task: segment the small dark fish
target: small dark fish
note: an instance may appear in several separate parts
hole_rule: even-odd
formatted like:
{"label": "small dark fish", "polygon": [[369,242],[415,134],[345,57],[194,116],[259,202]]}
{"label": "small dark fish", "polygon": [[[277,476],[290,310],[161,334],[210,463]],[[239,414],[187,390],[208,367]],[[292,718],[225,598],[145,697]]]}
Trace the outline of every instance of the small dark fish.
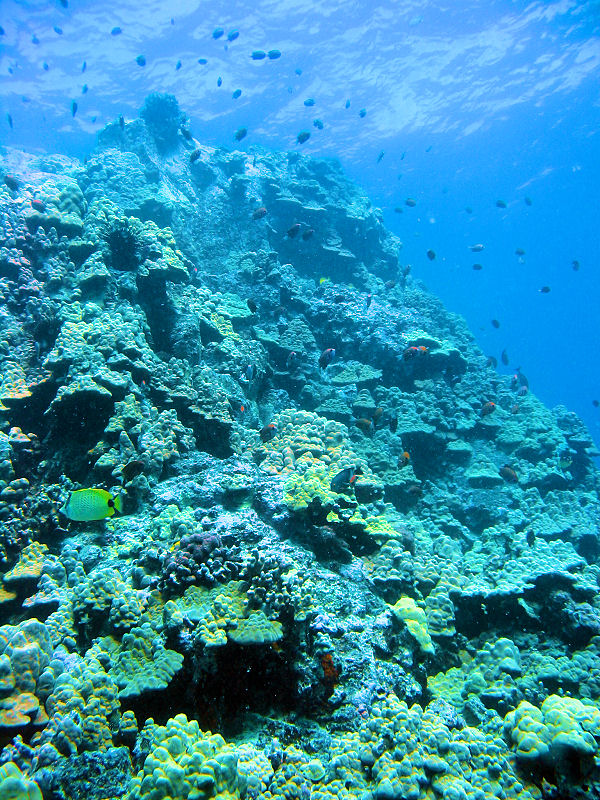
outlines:
{"label": "small dark fish", "polygon": [[545,294],[550,292],[551,290],[549,286],[545,285],[546,286],[542,286],[538,291],[541,293]]}
{"label": "small dark fish", "polygon": [[44,71],[48,71],[49,69],[49,64],[48,66],[47,62],[43,62],[42,66],[43,66]]}
{"label": "small dark fish", "polygon": [[436,256],[436,252],[430,249],[426,252],[428,259],[432,261],[435,260]]}
{"label": "small dark fish", "polygon": [[415,207],[416,205],[416,200],[412,198],[407,198],[405,201],[405,205],[409,207]]}
{"label": "small dark fish", "polygon": [[19,187],[19,180],[13,175],[8,173],[3,176],[3,180],[8,189],[12,191],[17,191]]}
{"label": "small dark fish", "polygon": [[531,198],[525,196],[524,201],[527,206],[532,206],[532,202]]}
{"label": "small dark fish", "polygon": [[526,536],[526,541],[529,547],[533,547],[536,538],[535,531],[531,529],[527,531]]}
{"label": "small dark fish", "polygon": [[505,209],[507,208],[507,204],[504,200],[498,199],[496,202],[496,207],[503,209]]}
{"label": "small dark fish", "polygon": [[473,212],[473,211],[472,207],[468,206],[465,208],[465,212],[468,214],[472,214]]}
{"label": "small dark fish", "polygon": [[486,366],[491,367],[495,369],[497,367],[498,363],[497,359],[493,356],[488,356],[486,363]]}
{"label": "small dark fish", "polygon": [[324,124],[322,120],[318,118],[317,118],[313,120],[313,126],[318,129],[321,130],[324,128]]}
{"label": "small dark fish", "polygon": [[53,29],[56,34],[61,35],[63,34],[63,29],[58,26],[54,26]]}
{"label": "small dark fish", "polygon": [[600,407],[600,401],[596,399],[595,399],[593,400],[592,401],[592,405],[597,408]]}
{"label": "small dark fish", "polygon": [[34,45],[38,45],[40,42],[39,38],[35,34],[31,36],[31,41]]}
{"label": "small dark fish", "polygon": [[476,271],[480,271],[483,269],[483,265],[479,263],[474,263],[472,269]]}
{"label": "small dark fish", "polygon": [[296,223],[290,227],[287,232],[288,239],[289,238],[295,238],[299,232],[301,227],[300,223]]}
{"label": "small dark fish", "polygon": [[510,410],[512,414],[516,414],[519,412],[520,408],[519,404],[516,403],[511,406]]}
{"label": "small dark fish", "polygon": [[506,349],[503,349],[502,353],[501,354],[501,360],[502,364],[506,366],[507,365],[509,364],[509,358]]}
{"label": "small dark fish", "polygon": [[237,99],[241,96],[242,92],[242,90],[238,88],[232,93],[232,99]]}
{"label": "small dark fish", "polygon": [[403,213],[403,208],[399,206],[395,206],[397,207],[394,207],[394,212],[399,214]]}
{"label": "small dark fish", "polygon": [[376,163],[380,163],[383,158],[385,154],[385,150],[381,150],[378,155],[377,158]]}
{"label": "small dark fish", "polygon": [[321,354],[318,361],[319,368],[325,369],[333,361],[336,352],[334,348],[326,348]]}
{"label": "small dark fish", "polygon": [[257,303],[251,298],[248,298],[246,302],[248,307],[250,311],[254,314],[258,309]]}
{"label": "small dark fish", "polygon": [[307,240],[311,239],[315,232],[313,228],[307,228],[302,234],[302,239],[305,241],[309,241]]}
{"label": "small dark fish", "polygon": [[336,492],[342,492],[344,489],[353,485],[357,477],[362,474],[362,468],[358,467],[352,467],[352,466],[344,469],[337,473],[331,481],[330,486],[331,491]]}
{"label": "small dark fish", "polygon": [[254,60],[263,60],[266,56],[266,52],[261,50],[254,50],[251,54],[251,58]]}
{"label": "small dark fish", "polygon": [[516,471],[510,466],[506,464],[500,468],[499,471],[500,476],[508,483],[518,483],[518,477]]}
{"label": "small dark fish", "polygon": [[529,388],[529,382],[527,378],[521,371],[519,366],[516,371],[511,380],[511,388],[516,389],[514,388],[524,387]]}
{"label": "small dark fish", "polygon": [[311,135],[309,131],[301,131],[298,135],[296,140],[298,144],[302,144],[306,142],[310,137],[310,135]]}
{"label": "small dark fish", "polygon": [[345,108],[348,109],[350,107],[351,103],[349,99],[347,99],[345,103]]}
{"label": "small dark fish", "polygon": [[295,74],[299,76],[302,74],[302,69],[300,68],[296,68],[295,70]]}
{"label": "small dark fish", "polygon": [[397,416],[394,416],[390,418],[389,427],[390,431],[394,434],[397,430],[398,426],[398,420]]}
{"label": "small dark fish", "polygon": [[252,214],[252,219],[255,220],[261,219],[267,214],[267,210],[264,206],[254,210]]}
{"label": "small dark fish", "polygon": [[480,411],[481,418],[487,416],[493,413],[496,409],[496,404],[492,401],[487,401],[482,407]]}
{"label": "small dark fish", "polygon": [[259,432],[260,437],[263,442],[267,442],[274,438],[277,433],[277,427],[274,423],[270,423],[263,427]]}
{"label": "small dark fish", "polygon": [[112,28],[111,33],[112,36],[116,36],[121,34],[122,33],[122,29],[120,27],[116,26]]}
{"label": "small dark fish", "polygon": [[11,113],[7,113],[6,116],[7,121],[10,128],[13,129],[13,120],[11,115],[9,114]]}
{"label": "small dark fish", "polygon": [[144,462],[138,459],[130,461],[122,467],[121,473],[124,483],[128,483],[129,482],[142,473],[145,467]]}
{"label": "small dark fish", "polygon": [[374,427],[378,427],[377,426],[383,416],[384,410],[381,406],[378,406],[375,410],[373,414],[373,423]]}
{"label": "small dark fish", "polygon": [[224,32],[224,28],[218,27],[213,30],[212,35],[212,36],[215,40],[218,39],[223,36]]}
{"label": "small dark fish", "polygon": [[360,109],[359,113],[359,117],[362,118],[364,118],[365,117],[367,112],[366,109],[362,108],[364,109]]}
{"label": "small dark fish", "polygon": [[413,483],[407,487],[407,491],[412,497],[419,498],[423,496],[423,488],[421,484]]}
{"label": "small dark fish", "polygon": [[75,117],[76,113],[77,113],[78,105],[76,102],[77,101],[72,101],[71,106],[71,111],[72,117]]}
{"label": "small dark fish", "polygon": [[197,63],[201,65],[205,65],[209,62],[208,61],[206,58],[202,57],[197,59]]}
{"label": "small dark fish", "polygon": [[277,49],[272,49],[267,52],[267,57],[271,60],[275,60],[281,57],[281,51]]}
{"label": "small dark fish", "polygon": [[579,271],[580,267],[580,262],[577,260],[573,260],[572,263],[572,269],[575,271]]}
{"label": "small dark fish", "polygon": [[232,42],[238,38],[239,36],[239,31],[235,30],[231,30],[227,35],[227,37],[228,41]]}
{"label": "small dark fish", "polygon": [[86,61],[85,60],[82,64],[81,71],[83,73],[86,71],[87,65]]}
{"label": "small dark fish", "polygon": [[192,135],[189,129],[185,127],[181,127],[180,130],[181,133],[184,138],[189,141],[192,139]]}
{"label": "small dark fish", "polygon": [[146,57],[143,55],[138,55],[136,58],[136,63],[140,66],[142,67],[146,65]]}
{"label": "small dark fish", "polygon": [[397,283],[397,281],[393,279],[390,279],[384,283],[384,288],[389,291],[396,287]]}
{"label": "small dark fish", "polygon": [[45,204],[40,200],[35,198],[31,200],[31,207],[35,210],[41,213],[43,213],[47,210]]}
{"label": "small dark fish", "polygon": [[234,135],[234,139],[239,142],[240,141],[246,137],[248,131],[246,127],[241,127],[236,130],[236,131]]}
{"label": "small dark fish", "polygon": [[304,105],[307,107],[311,107],[315,105],[315,100],[312,98],[308,98],[304,100]]}
{"label": "small dark fish", "polygon": [[120,129],[123,131],[125,127],[125,122],[123,114],[119,115],[118,121]]}
{"label": "small dark fish", "polygon": [[189,159],[191,163],[193,163],[200,157],[201,153],[201,152],[200,148],[197,148],[190,154]]}
{"label": "small dark fish", "polygon": [[361,430],[363,434],[368,435],[372,434],[373,428],[373,424],[371,419],[365,418],[360,418],[355,421],[355,426]]}
{"label": "small dark fish", "polygon": [[491,322],[492,328],[493,326],[496,330],[497,329],[500,327],[500,322],[496,319],[492,319]]}
{"label": "small dark fish", "polygon": [[88,88],[87,84],[84,84],[82,87],[82,94],[86,94],[88,92]]}
{"label": "small dark fish", "polygon": [[367,309],[370,307],[372,300],[372,294],[370,293],[369,292],[366,296],[366,307]]}
{"label": "small dark fish", "polygon": [[175,67],[176,71],[180,70],[182,66],[182,64],[181,60],[178,60]]}
{"label": "small dark fish", "polygon": [[222,78],[220,75],[217,80],[217,87],[220,87],[222,84]]}
{"label": "small dark fish", "polygon": [[286,368],[289,372],[297,366],[298,356],[295,351],[291,351],[288,355],[286,359]]}
{"label": "small dark fish", "polygon": [[522,248],[519,247],[515,249],[515,255],[521,257],[525,255],[525,250]]}

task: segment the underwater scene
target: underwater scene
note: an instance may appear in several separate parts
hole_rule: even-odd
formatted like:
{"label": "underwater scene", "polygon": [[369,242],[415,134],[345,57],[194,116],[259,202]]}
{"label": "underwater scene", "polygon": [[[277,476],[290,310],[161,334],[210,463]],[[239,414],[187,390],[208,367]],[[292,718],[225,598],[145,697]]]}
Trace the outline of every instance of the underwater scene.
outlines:
{"label": "underwater scene", "polygon": [[600,798],[600,351],[598,346],[600,163],[600,4],[583,0],[394,0],[103,2],[88,0],[0,0],[0,800],[578,800]]}

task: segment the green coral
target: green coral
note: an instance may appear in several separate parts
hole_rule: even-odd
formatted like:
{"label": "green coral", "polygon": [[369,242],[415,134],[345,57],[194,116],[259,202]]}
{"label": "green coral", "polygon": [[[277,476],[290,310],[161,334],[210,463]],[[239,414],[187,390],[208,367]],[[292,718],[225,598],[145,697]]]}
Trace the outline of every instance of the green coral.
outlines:
{"label": "green coral", "polygon": [[209,648],[226,645],[228,639],[242,645],[262,644],[277,641],[283,637],[283,627],[277,619],[269,619],[262,609],[251,609],[249,599],[244,589],[243,581],[231,581],[227,585],[208,589],[196,586],[189,587],[181,599],[167,601],[164,612],[166,628],[178,628],[182,625],[184,618],[197,625],[199,639]]}
{"label": "green coral", "polygon": [[43,800],[42,792],[36,782],[25,777],[17,765],[14,762],[10,761],[0,765],[0,800]]}
{"label": "green coral", "polygon": [[120,643],[112,637],[105,637],[97,641],[92,651],[100,658],[106,653],[111,661],[108,673],[120,688],[119,697],[126,698],[138,696],[147,691],[160,690],[166,688],[173,677],[180,670],[183,663],[183,656],[175,651],[167,649],[150,624],[146,623],[124,634]]}
{"label": "green coral", "polygon": [[540,709],[526,701],[522,701],[515,709],[506,715],[503,730],[514,746],[517,758],[523,763],[540,768],[551,767],[558,777],[570,777],[573,773],[573,765],[577,764],[576,776],[580,778],[593,770],[595,765],[594,759],[598,753],[600,738],[600,710],[597,706],[583,702],[576,698],[551,695],[542,702]]}
{"label": "green coral", "polygon": [[141,771],[133,778],[127,800],[185,800],[193,798],[200,800],[211,798],[240,798],[237,789],[237,757],[234,749],[218,734],[202,733],[196,720],[189,721],[184,714],[179,714],[167,722],[166,726],[158,726],[149,718],[141,733],[141,738],[149,744],[149,749]]}

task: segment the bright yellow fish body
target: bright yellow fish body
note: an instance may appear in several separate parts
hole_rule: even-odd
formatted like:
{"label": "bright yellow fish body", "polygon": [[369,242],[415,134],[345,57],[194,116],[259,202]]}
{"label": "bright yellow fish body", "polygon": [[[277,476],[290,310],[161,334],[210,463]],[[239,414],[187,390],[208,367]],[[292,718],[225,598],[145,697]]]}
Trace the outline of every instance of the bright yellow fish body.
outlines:
{"label": "bright yellow fish body", "polygon": [[115,497],[103,489],[90,488],[73,491],[60,511],[72,521],[97,521],[113,515],[115,510],[122,514],[122,502],[119,494]]}

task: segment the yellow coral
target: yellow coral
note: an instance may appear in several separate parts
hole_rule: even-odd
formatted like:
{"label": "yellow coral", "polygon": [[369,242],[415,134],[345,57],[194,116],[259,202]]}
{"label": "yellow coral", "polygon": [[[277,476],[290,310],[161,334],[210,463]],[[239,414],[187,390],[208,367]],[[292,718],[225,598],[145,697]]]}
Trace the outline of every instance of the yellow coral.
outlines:
{"label": "yellow coral", "polygon": [[414,600],[407,596],[402,596],[391,609],[395,617],[403,622],[411,634],[418,642],[423,653],[433,654],[434,650],[434,646],[427,628],[427,622],[424,610],[418,606]]}

